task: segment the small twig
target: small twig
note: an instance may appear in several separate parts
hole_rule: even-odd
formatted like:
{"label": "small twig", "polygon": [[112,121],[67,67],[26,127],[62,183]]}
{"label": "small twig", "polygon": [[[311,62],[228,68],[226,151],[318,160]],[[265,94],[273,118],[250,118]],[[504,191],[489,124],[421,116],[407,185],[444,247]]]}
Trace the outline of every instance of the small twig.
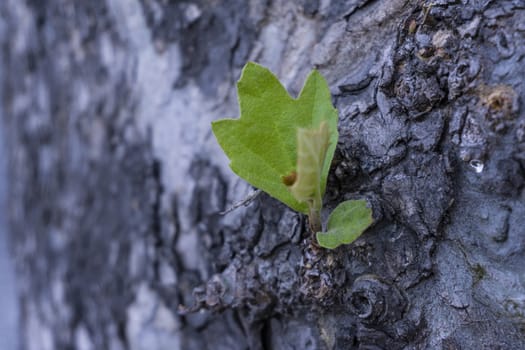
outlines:
{"label": "small twig", "polygon": [[224,215],[229,213],[242,206],[248,206],[261,192],[261,190],[255,190],[246,197],[229,208],[219,213],[220,215]]}

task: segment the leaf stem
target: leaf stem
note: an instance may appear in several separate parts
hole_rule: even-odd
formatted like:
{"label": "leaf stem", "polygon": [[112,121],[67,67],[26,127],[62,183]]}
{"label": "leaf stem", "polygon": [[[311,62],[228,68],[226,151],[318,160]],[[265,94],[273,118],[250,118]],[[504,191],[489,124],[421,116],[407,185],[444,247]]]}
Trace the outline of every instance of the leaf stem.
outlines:
{"label": "leaf stem", "polygon": [[308,216],[309,222],[309,227],[313,234],[314,234],[321,231],[320,210],[310,207]]}
{"label": "leaf stem", "polygon": [[321,231],[322,229],[320,214],[322,207],[322,200],[320,194],[320,190],[316,195],[312,201],[308,201],[309,211],[308,215],[309,221],[309,227],[313,234]]}

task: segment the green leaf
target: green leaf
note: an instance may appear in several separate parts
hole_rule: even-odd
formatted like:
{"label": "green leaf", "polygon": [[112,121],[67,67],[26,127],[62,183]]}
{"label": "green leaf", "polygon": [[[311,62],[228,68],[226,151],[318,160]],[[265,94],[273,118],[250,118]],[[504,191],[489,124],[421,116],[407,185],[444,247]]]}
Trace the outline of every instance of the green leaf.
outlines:
{"label": "green leaf", "polygon": [[328,222],[327,233],[318,232],[316,235],[319,245],[326,248],[333,249],[343,244],[347,244],[351,243],[356,239],[373,223],[372,210],[368,208],[366,200],[349,200],[338,205],[330,215]]}
{"label": "green leaf", "polygon": [[297,163],[296,180],[290,188],[293,196],[300,202],[311,202],[314,210],[320,210],[322,205],[322,195],[320,186],[321,180],[321,172],[324,166],[327,150],[329,146],[330,136],[326,122],[322,121],[318,129],[310,129],[300,128],[297,133],[298,153]]}
{"label": "green leaf", "polygon": [[331,95],[325,79],[315,70],[310,73],[298,98],[292,98],[274,75],[267,69],[257,64],[249,62],[244,68],[237,86],[241,117],[237,119],[222,119],[212,123],[212,129],[220,145],[230,160],[230,167],[238,176],[299,212],[308,213],[309,207],[307,203],[295,198],[288,186],[294,183],[297,170],[298,147],[297,142],[299,128],[314,130],[321,128],[321,123],[325,122],[330,137],[320,175],[319,187],[321,195],[324,194],[327,176],[338,138],[337,126],[338,114],[331,102]]}

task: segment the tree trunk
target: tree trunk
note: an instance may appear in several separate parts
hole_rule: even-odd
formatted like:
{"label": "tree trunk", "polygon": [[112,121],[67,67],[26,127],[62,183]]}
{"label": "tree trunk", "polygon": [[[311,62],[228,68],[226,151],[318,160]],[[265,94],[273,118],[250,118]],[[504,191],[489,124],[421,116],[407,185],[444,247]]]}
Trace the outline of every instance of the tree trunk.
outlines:
{"label": "tree trunk", "polygon": [[[12,254],[16,259],[21,315],[21,342],[24,349],[514,349],[525,348],[525,190],[525,120],[521,106],[524,97],[525,3],[521,0],[394,0],[210,1],[118,0],[78,1],[56,0],[3,0],[0,5],[5,34],[2,40],[4,126],[9,155],[9,216]],[[235,85],[243,65],[250,60],[266,65],[296,96],[308,72],[315,67],[327,78],[340,116],[340,139],[329,177],[324,207],[331,209],[346,198],[366,198],[374,208],[375,224],[352,244],[331,251],[312,247],[305,218],[263,193],[249,205],[224,215],[219,213],[248,195],[252,189],[233,174],[210,129],[210,121],[238,115]]]}

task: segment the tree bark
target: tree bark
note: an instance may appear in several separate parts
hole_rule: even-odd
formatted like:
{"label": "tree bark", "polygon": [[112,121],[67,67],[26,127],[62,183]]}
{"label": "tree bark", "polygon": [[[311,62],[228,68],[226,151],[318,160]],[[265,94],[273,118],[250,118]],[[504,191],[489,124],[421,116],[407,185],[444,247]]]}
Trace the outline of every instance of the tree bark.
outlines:
{"label": "tree bark", "polygon": [[[525,4],[520,0],[392,0],[212,1],[116,0],[112,1],[4,0],[0,7],[6,35],[2,39],[4,120],[9,162],[9,214],[12,253],[16,260],[21,310],[21,342],[24,349],[514,349],[525,348],[525,238],[525,118],[522,113],[525,40]],[[340,138],[324,198],[326,211],[348,198],[366,198],[374,209],[375,224],[352,244],[330,251],[312,246],[305,218],[263,193],[247,206],[221,216],[222,211],[251,193],[251,187],[234,175],[211,132],[210,121],[238,115],[235,85],[243,65],[251,59],[269,67],[295,96],[309,71],[317,67],[328,80],[340,117]],[[186,314],[186,308],[205,310]]]}

